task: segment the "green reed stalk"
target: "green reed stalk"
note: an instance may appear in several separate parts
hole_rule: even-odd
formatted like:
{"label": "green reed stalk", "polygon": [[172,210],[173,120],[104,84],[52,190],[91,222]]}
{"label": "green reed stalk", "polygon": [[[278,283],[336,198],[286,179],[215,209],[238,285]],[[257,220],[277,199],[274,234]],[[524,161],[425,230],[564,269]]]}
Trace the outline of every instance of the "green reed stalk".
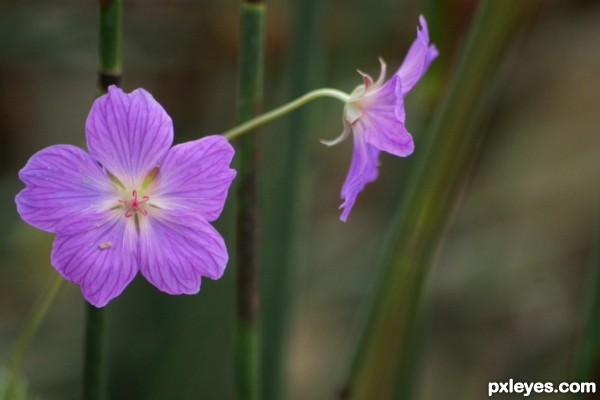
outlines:
{"label": "green reed stalk", "polygon": [[[237,300],[236,365],[237,398],[241,400],[258,400],[260,395],[259,329],[258,324],[258,279],[259,209],[259,182],[258,159],[259,139],[257,134],[240,136],[237,143],[238,147],[237,204],[236,251],[237,270],[236,283]],[[241,3],[238,105],[238,117],[240,122],[247,121],[260,112],[262,105],[265,4],[260,0],[246,0]]]}
{"label": "green reed stalk", "polygon": [[[600,375],[600,222],[596,233],[595,252],[589,288],[590,295],[586,321],[582,334],[581,341],[579,347],[579,358],[575,377],[578,382],[597,382]],[[575,396],[579,399],[593,398],[589,394],[581,393]]]}
{"label": "green reed stalk", "polygon": [[20,373],[24,358],[30,344],[58,293],[64,279],[57,274],[49,289],[35,306],[13,348],[9,360],[9,378],[6,393],[6,400],[16,400],[21,398],[21,394]]}
{"label": "green reed stalk", "polygon": [[[84,349],[83,390],[83,400],[103,400],[106,396],[106,309],[98,308],[86,302],[85,307],[86,311]],[[98,89],[101,94],[106,92],[109,85],[119,85],[122,71],[122,11],[123,5],[122,0],[100,0],[99,37],[99,60],[100,68],[99,72]]]}
{"label": "green reed stalk", "polygon": [[[297,261],[300,250],[298,246],[298,233],[302,231],[302,225],[308,211],[302,202],[306,181],[303,177],[307,169],[307,158],[310,141],[316,138],[308,132],[308,121],[315,108],[306,107],[290,113],[284,127],[287,132],[278,139],[279,149],[283,154],[281,167],[287,177],[280,181],[275,192],[270,194],[271,207],[265,208],[265,239],[263,248],[264,266],[261,276],[261,289],[262,301],[261,305],[262,341],[269,344],[262,347],[262,392],[264,400],[279,400],[284,398],[286,383],[286,359],[289,340],[289,328],[294,306],[295,280],[300,266]],[[322,52],[323,42],[321,38],[326,14],[322,11],[326,6],[327,1],[319,0],[298,0],[292,2],[292,34],[290,46],[291,60],[289,77],[291,98],[297,98],[314,87],[320,87],[315,78],[322,63]],[[268,245],[277,240],[278,246]]]}
{"label": "green reed stalk", "polygon": [[123,0],[100,0],[99,41],[99,60],[100,64],[99,79],[99,88],[102,93],[106,92],[108,86],[112,84],[119,86],[122,73],[122,16]]}
{"label": "green reed stalk", "polygon": [[86,302],[85,305],[86,310],[85,329],[84,356],[83,385],[83,400],[100,400],[105,399],[106,393],[105,387],[106,375],[106,341],[105,339],[106,331],[105,310],[94,306]]}
{"label": "green reed stalk", "polygon": [[465,49],[449,90],[435,116],[429,131],[421,136],[423,143],[417,143],[419,150],[415,153],[406,193],[396,215],[384,249],[383,272],[366,328],[353,364],[348,384],[343,392],[343,399],[392,399],[400,392],[399,398],[408,399],[407,382],[404,378],[410,375],[411,344],[415,329],[415,319],[433,251],[448,216],[459,185],[485,130],[475,129],[482,116],[482,96],[492,81],[493,75],[516,27],[519,17],[530,2],[520,2],[487,0],[482,2],[469,33]]}

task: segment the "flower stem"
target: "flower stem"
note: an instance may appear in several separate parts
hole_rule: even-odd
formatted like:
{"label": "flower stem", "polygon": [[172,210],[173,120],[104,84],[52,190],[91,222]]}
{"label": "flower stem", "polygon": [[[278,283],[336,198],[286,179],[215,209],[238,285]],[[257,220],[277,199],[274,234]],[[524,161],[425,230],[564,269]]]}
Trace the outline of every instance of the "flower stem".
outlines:
{"label": "flower stem", "polygon": [[424,143],[415,155],[406,194],[395,217],[383,253],[383,272],[367,326],[356,355],[348,384],[343,392],[345,400],[372,399],[409,398],[412,368],[410,364],[411,354],[414,350],[417,312],[437,241],[450,213],[457,191],[485,131],[477,128],[489,107],[482,99],[493,80],[495,72],[520,19],[531,2],[507,2],[489,0],[482,2],[470,31],[464,52],[448,93],[435,116],[430,130],[423,137]]}
{"label": "flower stem", "polygon": [[231,140],[240,136],[254,129],[259,126],[278,118],[307,103],[315,99],[322,97],[333,97],[345,103],[350,99],[350,95],[339,90],[328,88],[321,88],[307,93],[304,95],[288,103],[268,112],[253,118],[223,133],[223,134],[227,139]]}
{"label": "flower stem", "polygon": [[99,80],[98,84],[101,92],[105,93],[108,86],[113,85],[119,86],[122,72],[122,4],[123,0],[99,0],[100,9],[99,32],[99,57],[100,63]]}
{"label": "flower stem", "polygon": [[9,361],[9,378],[6,395],[6,400],[14,400],[19,398],[20,379],[19,378],[24,357],[32,340],[55,298],[64,280],[61,276],[57,274],[49,289],[36,305],[33,310],[22,332],[16,342],[11,354]]}
{"label": "flower stem", "polygon": [[[100,66],[98,86],[101,94],[106,93],[108,86],[113,85],[119,86],[122,72],[122,16],[123,0],[99,0],[99,62]],[[84,351],[83,386],[83,400],[101,400],[105,398],[106,357],[105,352],[106,343],[105,336],[106,326],[105,317],[105,309],[96,307],[86,302],[85,305],[86,309]]]}
{"label": "flower stem", "polygon": [[105,398],[105,366],[106,362],[105,351],[105,333],[106,329],[105,318],[105,310],[94,306],[86,302],[86,328],[85,332],[83,384],[83,400],[101,400]]}
{"label": "flower stem", "polygon": [[[258,243],[259,221],[258,212],[259,206],[258,197],[259,189],[258,152],[259,144],[257,134],[241,138],[238,143],[238,168],[236,246],[236,299],[237,323],[235,357],[236,375],[236,397],[241,400],[260,400],[260,378],[258,312]],[[240,121],[248,121],[260,110],[262,102],[264,45],[264,30],[265,6],[263,2],[255,0],[241,3],[238,105],[238,116]]]}

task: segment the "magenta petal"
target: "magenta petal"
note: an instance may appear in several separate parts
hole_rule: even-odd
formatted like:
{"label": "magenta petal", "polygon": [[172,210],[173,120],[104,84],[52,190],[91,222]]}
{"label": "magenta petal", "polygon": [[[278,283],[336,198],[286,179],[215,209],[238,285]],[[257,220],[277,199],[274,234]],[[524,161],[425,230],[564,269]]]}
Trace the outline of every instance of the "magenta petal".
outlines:
{"label": "magenta petal", "polygon": [[126,224],[126,220],[115,214],[114,218],[107,218],[95,228],[76,235],[57,235],[53,247],[51,259],[52,265],[69,281],[79,284],[86,300],[97,307],[103,307],[112,299],[120,294],[135,276],[137,272],[136,249],[136,239],[135,224]]}
{"label": "magenta petal", "polygon": [[354,124],[354,131],[355,137],[361,137],[366,142],[381,150],[400,157],[405,157],[411,154],[414,149],[414,143],[412,137],[405,127],[404,122],[405,116],[401,82],[398,76],[393,76],[389,81],[376,92],[370,95],[368,99],[365,103],[363,116]]}
{"label": "magenta petal", "polygon": [[364,189],[365,185],[377,179],[378,173],[378,162],[380,150],[362,141],[359,136],[355,136],[354,145],[354,149],[350,168],[342,188],[341,196],[344,201],[340,207],[343,211],[340,219],[344,222],[346,221],[359,193]]}
{"label": "magenta petal", "polygon": [[159,210],[148,217],[140,219],[140,238],[139,248],[141,273],[155,286],[168,294],[196,294],[199,290],[202,275],[216,280],[221,277],[228,260],[228,256],[223,237],[205,220],[192,212],[171,212]]}
{"label": "magenta petal", "polygon": [[166,154],[173,141],[173,127],[171,119],[159,103],[146,91],[142,89],[138,89],[129,94],[124,93],[121,89],[111,85],[107,94],[100,97],[95,101],[89,114],[86,123],[87,144],[91,155],[97,159],[105,168],[128,187],[134,187],[140,184],[146,176]]}
{"label": "magenta petal", "polygon": [[424,64],[424,69],[422,73],[423,75],[429,67],[433,60],[439,56],[439,52],[436,46],[434,45],[430,45],[427,52]]}
{"label": "magenta petal", "polygon": [[408,93],[426,71],[433,60],[438,55],[437,50],[434,46],[429,46],[429,36],[427,24],[424,17],[421,15],[419,19],[422,29],[417,28],[417,37],[411,46],[400,68],[396,73],[401,79],[404,94]]}
{"label": "magenta petal", "polygon": [[172,148],[161,163],[159,172],[155,179],[155,188],[152,192],[152,203],[163,209],[192,211],[209,221],[216,220],[223,209],[229,187],[237,172],[229,167],[235,151],[227,139],[220,135],[214,135],[190,142],[177,145]]}
{"label": "magenta petal", "polygon": [[98,164],[83,150],[74,146],[66,145],[55,145],[44,149],[33,155],[25,166],[19,173],[19,177],[28,186],[16,196],[17,210],[22,218],[30,224],[40,229],[55,233],[75,232],[75,227],[85,229],[95,222],[99,215],[103,215],[110,207],[115,197],[114,192],[114,184]]}

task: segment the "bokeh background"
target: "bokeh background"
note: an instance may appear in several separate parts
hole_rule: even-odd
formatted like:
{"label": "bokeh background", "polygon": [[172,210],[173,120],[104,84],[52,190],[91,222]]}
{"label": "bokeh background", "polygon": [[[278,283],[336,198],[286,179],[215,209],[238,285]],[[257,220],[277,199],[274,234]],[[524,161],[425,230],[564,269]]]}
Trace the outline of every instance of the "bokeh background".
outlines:
{"label": "bokeh background", "polygon": [[[494,81],[494,111],[483,127],[486,133],[438,247],[423,301],[415,381],[416,399],[485,399],[488,381],[571,381],[589,298],[600,202],[600,7],[596,1],[550,0],[536,3],[514,41]],[[380,179],[365,189],[346,224],[338,220],[339,191],[350,161],[351,141],[330,149],[320,145],[318,139],[336,137],[341,130],[341,104],[326,98],[265,127],[262,134],[263,280],[267,286],[282,284],[287,294],[285,356],[286,399],[330,399],[344,380],[376,279],[378,255],[411,161],[383,155]],[[84,122],[96,92],[97,48],[97,4],[72,0],[0,0],[0,313],[0,376],[4,374],[9,352],[36,300],[45,292],[56,274],[49,263],[52,235],[34,229],[18,219],[13,198],[22,187],[16,174],[34,152],[57,142],[85,146]],[[429,73],[407,99],[407,125],[418,141],[446,87],[478,1],[346,0],[315,1],[287,0],[267,3],[265,110],[276,106],[309,89],[327,86],[349,91],[362,82],[355,69],[378,74],[377,56],[383,56],[392,70],[398,66],[414,37],[418,14],[424,14],[430,23],[431,36],[442,52]],[[234,392],[233,367],[233,267],[217,282],[205,280],[200,295],[173,297],[160,293],[139,276],[109,307],[110,399],[232,399]],[[229,129],[236,124],[235,105],[239,14],[237,1],[194,0],[127,0],[124,13],[124,89],[146,88],[173,117],[177,143]],[[32,399],[67,400],[79,398],[84,305],[78,287],[66,283],[32,344],[23,369]],[[295,216],[290,283],[277,282],[281,249],[291,247],[278,236],[278,221],[288,212]],[[299,174],[286,172],[290,134],[303,135]],[[231,243],[233,206],[230,201],[218,226]],[[293,201],[282,203],[291,178],[300,182]],[[263,311],[273,306],[262,301]]]}

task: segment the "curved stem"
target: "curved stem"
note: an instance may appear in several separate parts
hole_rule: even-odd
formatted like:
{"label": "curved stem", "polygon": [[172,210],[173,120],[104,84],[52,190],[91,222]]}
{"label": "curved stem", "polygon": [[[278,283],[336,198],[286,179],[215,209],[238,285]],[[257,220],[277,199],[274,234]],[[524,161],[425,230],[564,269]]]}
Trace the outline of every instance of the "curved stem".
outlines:
{"label": "curved stem", "polygon": [[19,388],[19,376],[24,357],[32,340],[55,298],[63,282],[63,278],[57,274],[52,284],[41,300],[35,306],[22,332],[18,338],[12,351],[9,361],[9,381],[7,389],[7,400],[19,398],[17,396]]}
{"label": "curved stem", "polygon": [[345,103],[349,101],[350,97],[348,94],[339,90],[328,88],[323,88],[309,92],[293,101],[254,118],[223,133],[223,134],[227,139],[231,140],[255,128],[279,117],[319,97],[333,97]]}

